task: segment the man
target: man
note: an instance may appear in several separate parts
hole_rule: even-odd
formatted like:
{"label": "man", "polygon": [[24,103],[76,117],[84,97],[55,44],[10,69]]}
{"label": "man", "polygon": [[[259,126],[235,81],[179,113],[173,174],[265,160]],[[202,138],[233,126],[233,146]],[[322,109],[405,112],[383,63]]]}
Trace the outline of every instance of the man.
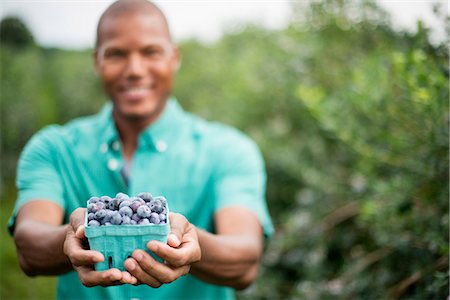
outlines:
{"label": "man", "polygon": [[[27,275],[60,275],[58,283],[58,298],[65,299],[137,298],[168,299],[190,298],[224,299],[233,298],[233,289],[244,289],[255,279],[263,246],[263,238],[271,233],[272,227],[264,199],[265,173],[260,153],[254,143],[237,131],[223,125],[208,123],[183,111],[171,94],[175,74],[180,64],[179,49],[173,44],[165,17],[156,6],[144,0],[116,1],[106,10],[99,21],[94,55],[95,67],[113,104],[105,107],[98,115],[77,119],[64,126],[50,126],[38,133],[26,146],[19,161],[17,183],[19,194],[15,210],[9,224],[16,243],[21,267]],[[148,249],[164,259],[165,263],[158,262],[140,248],[124,264],[127,271],[112,269],[103,272],[95,271],[94,264],[105,259],[103,255],[86,247],[83,225],[86,200],[91,196],[115,195],[118,191],[133,195],[145,191],[166,196],[172,212],[170,216],[171,228],[167,244],[151,240],[147,245]]]}

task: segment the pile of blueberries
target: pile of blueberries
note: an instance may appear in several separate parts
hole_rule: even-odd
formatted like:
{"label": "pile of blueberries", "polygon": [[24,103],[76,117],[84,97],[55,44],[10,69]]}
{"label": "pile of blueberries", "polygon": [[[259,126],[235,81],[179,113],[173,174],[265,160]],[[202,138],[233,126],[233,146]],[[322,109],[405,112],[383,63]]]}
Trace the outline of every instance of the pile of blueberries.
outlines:
{"label": "pile of blueberries", "polygon": [[87,211],[88,226],[127,225],[139,225],[162,224],[167,224],[167,202],[165,198],[161,196],[154,197],[149,193],[141,193],[134,197],[130,197],[123,193],[119,193],[113,198],[108,196],[92,197],[88,200]]}

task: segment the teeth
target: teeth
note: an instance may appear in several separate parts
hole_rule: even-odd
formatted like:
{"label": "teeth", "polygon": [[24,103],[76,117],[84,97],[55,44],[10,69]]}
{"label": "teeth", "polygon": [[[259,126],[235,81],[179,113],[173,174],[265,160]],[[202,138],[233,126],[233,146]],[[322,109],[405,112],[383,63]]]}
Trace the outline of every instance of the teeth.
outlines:
{"label": "teeth", "polygon": [[138,93],[147,91],[148,89],[144,87],[134,87],[132,88],[126,88],[126,90],[124,91],[131,93]]}

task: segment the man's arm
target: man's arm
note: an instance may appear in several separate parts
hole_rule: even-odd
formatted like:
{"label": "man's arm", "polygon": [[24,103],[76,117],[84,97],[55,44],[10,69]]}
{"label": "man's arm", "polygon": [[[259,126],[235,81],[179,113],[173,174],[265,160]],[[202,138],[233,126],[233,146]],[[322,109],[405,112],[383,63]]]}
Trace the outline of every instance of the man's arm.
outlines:
{"label": "man's arm", "polygon": [[58,205],[52,202],[44,200],[37,200],[26,203],[22,206],[17,214],[14,236],[20,265],[23,271],[29,276],[62,274],[72,269],[69,259],[63,252],[63,246],[69,226],[67,225],[62,225],[63,217],[63,209]]}
{"label": "man's arm", "polygon": [[234,206],[221,209],[215,216],[216,234],[209,233],[196,227],[188,222],[182,215],[170,213],[171,231],[167,244],[156,241],[150,241],[147,245],[148,249],[166,261],[165,265],[158,262],[145,252],[141,250],[134,251],[131,258],[127,259],[125,266],[130,273],[141,283],[147,284],[153,287],[158,287],[165,283],[169,283],[190,272],[202,280],[215,284],[228,286],[238,289],[245,289],[256,277],[263,246],[261,226],[256,216],[244,207]]}
{"label": "man's arm", "polygon": [[256,215],[247,209],[239,206],[225,207],[215,214],[216,235],[197,228],[200,246],[202,251],[202,258],[199,262],[192,264],[191,273],[201,279],[214,284],[230,286],[238,290],[246,288],[253,282],[256,277],[263,248],[263,235],[260,223]]}
{"label": "man's arm", "polygon": [[138,281],[126,271],[122,272],[117,269],[111,269],[101,272],[95,271],[93,265],[97,262],[103,261],[104,257],[100,252],[85,249],[84,244],[86,240],[83,226],[85,209],[76,209],[71,216],[70,224],[62,225],[64,213],[60,206],[50,201],[44,200],[36,200],[23,205],[18,212],[14,236],[21,268],[28,276],[45,275],[56,275],[63,274],[73,269],[77,272],[81,282],[87,286],[99,285],[103,286],[118,285],[127,283],[134,284]]}

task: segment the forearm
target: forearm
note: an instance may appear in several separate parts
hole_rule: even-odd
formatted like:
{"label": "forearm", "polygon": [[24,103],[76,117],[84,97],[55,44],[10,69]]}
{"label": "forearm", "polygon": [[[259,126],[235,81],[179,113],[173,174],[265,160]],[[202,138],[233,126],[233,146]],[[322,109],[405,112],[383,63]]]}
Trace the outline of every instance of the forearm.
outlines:
{"label": "forearm", "polygon": [[190,273],[203,280],[214,284],[230,286],[239,289],[245,288],[252,283],[256,276],[261,255],[262,250],[261,239],[250,235],[239,235],[235,234],[223,235],[216,235],[197,228],[197,232],[202,253],[202,257],[200,261],[192,265]]}
{"label": "forearm", "polygon": [[16,228],[14,235],[20,265],[22,269],[28,276],[45,275],[55,275],[65,273],[72,269],[72,265],[63,251],[63,247],[68,228],[68,225],[55,226],[44,222],[32,220],[28,220],[20,223]]}

